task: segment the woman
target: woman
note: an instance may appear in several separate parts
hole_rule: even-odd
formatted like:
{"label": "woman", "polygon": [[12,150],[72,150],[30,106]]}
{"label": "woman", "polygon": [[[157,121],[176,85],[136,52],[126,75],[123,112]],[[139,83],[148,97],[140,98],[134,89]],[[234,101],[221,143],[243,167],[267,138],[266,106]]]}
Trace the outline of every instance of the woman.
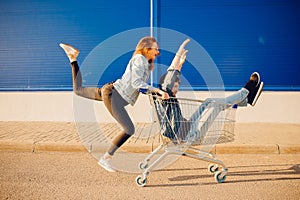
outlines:
{"label": "woman", "polygon": [[[134,134],[135,130],[134,125],[125,108],[129,104],[134,105],[139,95],[139,89],[143,89],[160,94],[163,99],[169,99],[169,94],[157,88],[150,86],[147,82],[151,72],[154,68],[154,61],[160,54],[158,44],[155,38],[151,37],[143,37],[138,43],[132,57],[129,62],[124,73],[121,78],[116,81],[112,84],[108,84],[100,88],[86,88],[82,87],[82,78],[80,73],[78,64],[76,60],[79,53],[79,50],[69,45],[60,43],[60,45],[67,55],[72,65],[73,83],[74,92],[78,95],[84,97],[96,100],[103,100],[106,107],[123,129],[113,140],[111,145],[103,156],[99,160],[98,164],[108,171],[113,172],[117,170],[111,165],[110,161],[117,150]],[[182,53],[186,53],[181,45],[176,57],[180,57]],[[177,58],[173,60],[179,60]]]}

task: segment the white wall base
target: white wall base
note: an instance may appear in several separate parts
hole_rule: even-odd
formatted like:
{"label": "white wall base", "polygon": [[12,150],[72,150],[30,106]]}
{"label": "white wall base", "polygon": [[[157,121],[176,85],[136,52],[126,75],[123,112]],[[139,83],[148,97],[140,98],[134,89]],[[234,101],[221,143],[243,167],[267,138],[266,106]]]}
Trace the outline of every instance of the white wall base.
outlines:
{"label": "white wall base", "polygon": [[[0,121],[77,121],[79,120],[86,121],[113,122],[114,120],[107,111],[103,103],[78,97],[73,94],[73,92],[0,92],[0,111],[1,109]],[[236,117],[238,123],[268,122],[273,123],[300,123],[300,92],[271,92],[267,91],[263,92],[255,107],[250,106],[238,108]],[[151,118],[150,113],[150,106],[148,98],[146,95],[140,95],[138,101],[134,107],[128,105],[128,110],[134,121],[147,121]],[[203,99],[209,96],[207,92],[181,92],[178,96],[185,97],[195,97]],[[226,92],[226,95],[230,94],[232,92]]]}

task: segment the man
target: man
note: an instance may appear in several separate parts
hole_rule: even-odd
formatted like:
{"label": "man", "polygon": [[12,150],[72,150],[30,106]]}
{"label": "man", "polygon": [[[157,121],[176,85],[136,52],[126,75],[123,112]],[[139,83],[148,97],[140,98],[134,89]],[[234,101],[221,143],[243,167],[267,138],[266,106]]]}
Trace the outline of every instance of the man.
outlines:
{"label": "man", "polygon": [[[167,100],[162,100],[162,107],[156,105],[156,111],[160,113],[158,117],[160,117],[162,134],[175,142],[185,141],[192,143],[196,140],[200,140],[206,133],[210,126],[221,111],[225,109],[228,105],[232,105],[236,104],[240,106],[255,105],[263,89],[264,83],[260,81],[260,76],[258,72],[255,72],[251,74],[250,78],[244,87],[226,98],[218,98],[220,99],[212,98],[206,99],[192,115],[189,119],[184,119],[176,94],[177,94],[180,82],[181,69],[186,57],[176,68],[171,65],[166,73],[160,79],[160,89],[168,93],[171,98]],[[213,109],[208,117],[206,117],[206,121],[201,127],[198,131],[198,125],[199,121],[203,115],[203,112],[211,106]]]}

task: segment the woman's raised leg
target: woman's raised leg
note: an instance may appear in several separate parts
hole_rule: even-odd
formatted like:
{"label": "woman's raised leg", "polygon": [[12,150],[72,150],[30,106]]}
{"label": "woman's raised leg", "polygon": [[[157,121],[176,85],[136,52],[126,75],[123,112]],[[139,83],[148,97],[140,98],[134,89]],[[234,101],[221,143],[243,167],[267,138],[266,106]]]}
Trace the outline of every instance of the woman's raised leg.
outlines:
{"label": "woman's raised leg", "polygon": [[78,95],[86,98],[95,100],[102,101],[101,90],[101,88],[95,87],[83,87],[82,84],[82,77],[77,60],[77,57],[80,51],[72,46],[70,45],[61,43],[60,46],[65,52],[70,61],[72,68],[72,75],[73,87],[74,93]]}

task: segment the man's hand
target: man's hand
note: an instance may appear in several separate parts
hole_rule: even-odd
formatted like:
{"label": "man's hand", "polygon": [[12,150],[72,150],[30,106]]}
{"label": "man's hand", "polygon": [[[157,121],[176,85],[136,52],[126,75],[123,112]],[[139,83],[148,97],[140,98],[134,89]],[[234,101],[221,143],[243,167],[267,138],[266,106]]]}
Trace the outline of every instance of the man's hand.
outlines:
{"label": "man's hand", "polygon": [[190,40],[188,37],[180,46],[171,64],[171,66],[175,69],[180,71],[183,64],[184,64],[188,50],[185,49],[185,47]]}
{"label": "man's hand", "polygon": [[180,46],[180,47],[177,52],[176,55],[178,55],[180,57],[184,54],[186,50],[185,51],[185,46],[188,45],[186,44],[190,42],[190,40],[188,37]]}
{"label": "man's hand", "polygon": [[[185,50],[183,54],[180,56],[180,63],[179,62],[180,70],[182,66],[185,63],[185,60],[186,60],[186,54],[187,54],[188,50]],[[179,70],[179,71],[181,71]]]}

